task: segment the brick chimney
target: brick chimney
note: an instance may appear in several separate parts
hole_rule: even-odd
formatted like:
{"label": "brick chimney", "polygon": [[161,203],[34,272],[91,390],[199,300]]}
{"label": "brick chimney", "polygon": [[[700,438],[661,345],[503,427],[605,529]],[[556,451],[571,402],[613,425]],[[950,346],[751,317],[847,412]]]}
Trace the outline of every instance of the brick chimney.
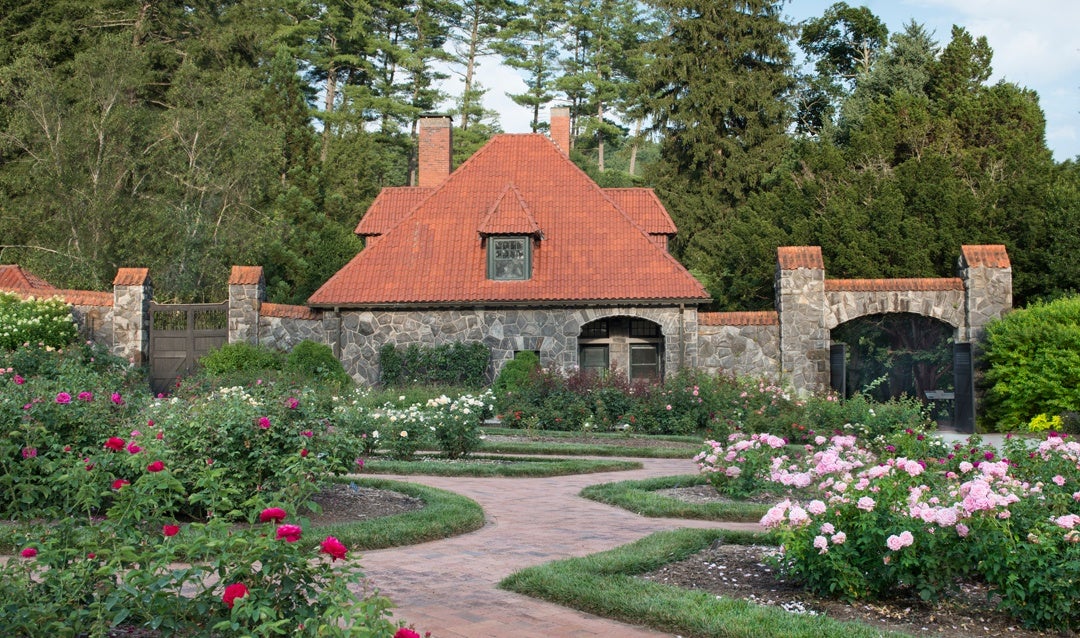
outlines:
{"label": "brick chimney", "polygon": [[442,183],[450,174],[452,159],[452,126],[450,117],[442,115],[422,115],[419,122],[418,161],[418,178],[417,185],[421,187],[435,187]]}
{"label": "brick chimney", "polygon": [[570,150],[570,111],[569,107],[557,107],[550,110],[550,137],[563,152],[568,154]]}

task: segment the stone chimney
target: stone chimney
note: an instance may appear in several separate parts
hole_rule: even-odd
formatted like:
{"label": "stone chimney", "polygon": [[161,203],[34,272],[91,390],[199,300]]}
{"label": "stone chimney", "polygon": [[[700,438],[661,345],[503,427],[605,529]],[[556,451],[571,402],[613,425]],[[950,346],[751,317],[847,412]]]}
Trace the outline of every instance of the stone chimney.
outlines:
{"label": "stone chimney", "polygon": [[557,107],[550,110],[550,136],[552,140],[563,152],[568,154],[570,150],[570,111],[569,107]]}
{"label": "stone chimney", "polygon": [[418,159],[418,176],[417,185],[421,187],[435,187],[442,183],[450,174],[452,159],[452,126],[450,117],[442,115],[422,115],[419,124]]}

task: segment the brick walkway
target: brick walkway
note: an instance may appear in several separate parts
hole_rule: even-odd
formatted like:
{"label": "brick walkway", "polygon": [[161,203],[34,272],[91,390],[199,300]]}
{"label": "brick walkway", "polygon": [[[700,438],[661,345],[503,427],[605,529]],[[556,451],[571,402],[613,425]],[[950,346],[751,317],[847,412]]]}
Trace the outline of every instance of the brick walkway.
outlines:
{"label": "brick walkway", "polygon": [[361,556],[361,566],[377,588],[397,604],[396,615],[435,638],[511,637],[518,638],[652,637],[669,635],[588,614],[498,589],[497,582],[522,568],[564,558],[588,555],[628,543],[658,531],[689,527],[722,527],[732,529],[758,529],[757,525],[673,519],[652,519],[578,497],[581,488],[598,483],[695,473],[697,469],[690,460],[642,459],[643,470],[532,479],[512,478],[458,478],[415,476],[380,476],[449,490],[477,501],[483,507],[488,523],[481,529],[465,535],[419,545],[366,552]]}

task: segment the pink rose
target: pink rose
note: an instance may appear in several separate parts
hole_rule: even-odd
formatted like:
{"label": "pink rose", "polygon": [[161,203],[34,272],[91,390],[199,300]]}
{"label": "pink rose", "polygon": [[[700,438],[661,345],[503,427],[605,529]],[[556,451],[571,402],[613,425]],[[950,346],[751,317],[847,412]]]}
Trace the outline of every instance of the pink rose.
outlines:
{"label": "pink rose", "polygon": [[420,638],[420,634],[408,628],[403,627],[398,629],[392,638]]}
{"label": "pink rose", "polygon": [[299,541],[303,529],[298,525],[286,524],[278,527],[276,531],[276,539],[281,540],[283,539],[290,543]]}
{"label": "pink rose", "polygon": [[13,376],[13,380],[16,385],[21,385],[25,383],[25,379],[19,375],[17,374]]}
{"label": "pink rose", "polygon": [[258,426],[262,429],[269,429],[271,424],[269,418],[265,416],[263,416],[258,419]]}
{"label": "pink rose", "polygon": [[59,404],[69,404],[71,401],[71,395],[65,392],[61,392],[56,395],[55,402]]}
{"label": "pink rose", "polygon": [[131,454],[136,454],[138,453],[143,449],[132,440],[127,447],[127,451]]}
{"label": "pink rose", "polygon": [[336,538],[332,536],[328,536],[322,543],[320,547],[320,552],[325,553],[331,556],[333,560],[344,559],[346,558],[347,548]]}
{"label": "pink rose", "polygon": [[282,508],[274,507],[264,509],[259,516],[261,522],[275,522],[279,523],[285,519],[287,514]]}
{"label": "pink rose", "polygon": [[116,405],[123,405],[124,401],[120,393],[114,392],[111,396],[111,401]]}
{"label": "pink rose", "polygon": [[38,552],[36,548],[30,547],[26,547],[21,552],[21,556],[24,558],[32,558],[36,556]]}

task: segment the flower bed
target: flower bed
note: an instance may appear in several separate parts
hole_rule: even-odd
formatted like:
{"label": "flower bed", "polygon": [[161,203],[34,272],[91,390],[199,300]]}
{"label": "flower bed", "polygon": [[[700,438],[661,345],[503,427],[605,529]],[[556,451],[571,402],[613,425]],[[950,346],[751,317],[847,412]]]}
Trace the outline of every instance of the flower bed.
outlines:
{"label": "flower bed", "polygon": [[761,521],[779,532],[784,548],[777,567],[816,593],[849,599],[880,598],[901,589],[910,589],[927,601],[947,597],[964,577],[984,579],[1001,598],[999,607],[1030,627],[1064,630],[1080,627],[1080,459],[1080,443],[1054,433],[1039,443],[1011,437],[1000,451],[975,439],[951,446],[910,429],[889,439],[879,456],[851,436],[817,437],[797,458],[759,436],[756,440],[734,436],[727,446],[712,441],[697,459],[721,490],[750,476],[757,480],[798,488],[805,497],[776,504]]}

